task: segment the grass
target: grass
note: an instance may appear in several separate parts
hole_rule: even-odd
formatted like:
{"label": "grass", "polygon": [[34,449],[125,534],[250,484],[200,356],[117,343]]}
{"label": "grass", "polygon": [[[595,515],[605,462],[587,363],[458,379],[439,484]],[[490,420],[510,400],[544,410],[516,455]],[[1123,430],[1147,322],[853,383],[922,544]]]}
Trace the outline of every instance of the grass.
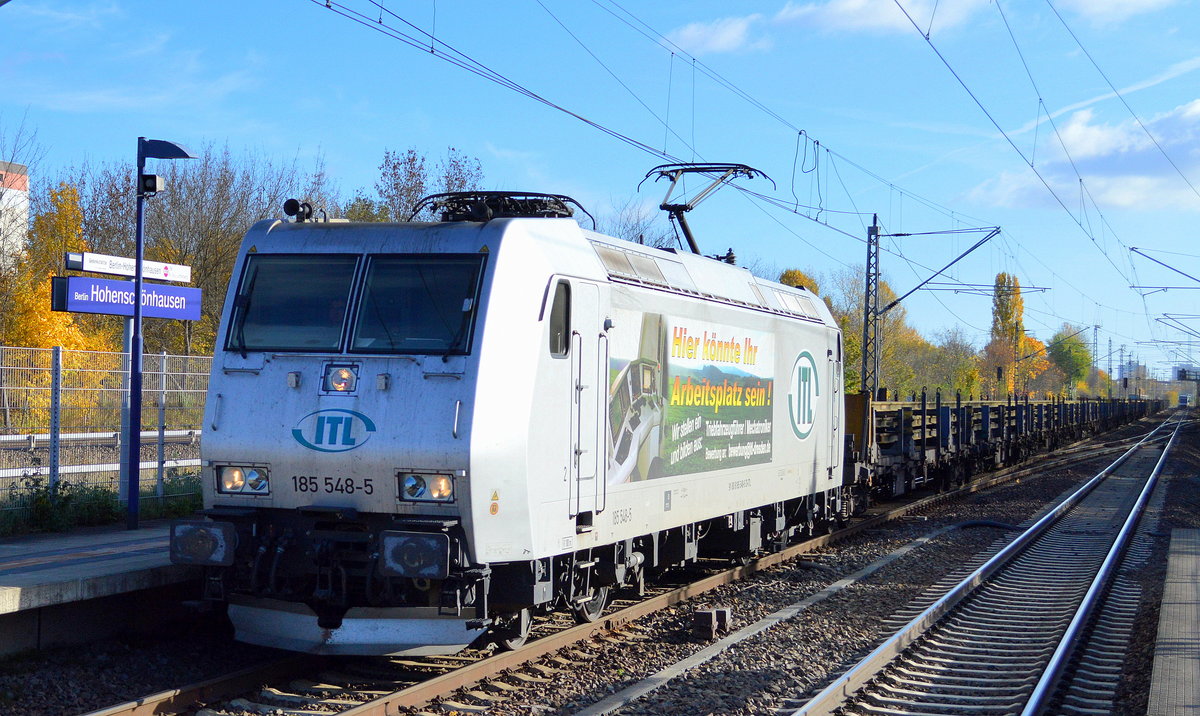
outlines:
{"label": "grass", "polygon": [[[0,502],[0,537],[39,532],[63,532],[76,527],[114,524],[126,521],[127,508],[110,488],[63,480],[53,488],[39,479],[8,493]],[[139,519],[173,518],[189,515],[202,507],[199,473],[186,473],[165,477],[161,499],[153,487],[143,487],[139,493]]]}

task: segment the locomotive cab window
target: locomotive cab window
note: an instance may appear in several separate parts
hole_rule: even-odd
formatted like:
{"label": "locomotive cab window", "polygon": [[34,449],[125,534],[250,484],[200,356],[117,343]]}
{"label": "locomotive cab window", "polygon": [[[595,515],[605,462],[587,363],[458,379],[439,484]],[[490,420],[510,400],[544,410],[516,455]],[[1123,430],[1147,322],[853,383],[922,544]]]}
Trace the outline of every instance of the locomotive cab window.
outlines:
{"label": "locomotive cab window", "polygon": [[559,282],[555,287],[549,325],[549,349],[552,356],[561,357],[566,356],[569,351],[570,319],[570,286],[565,282]]}
{"label": "locomotive cab window", "polygon": [[350,350],[359,353],[393,353],[459,355],[468,353],[479,298],[484,256],[479,254],[408,254],[372,257],[366,272]]}
{"label": "locomotive cab window", "polygon": [[350,255],[316,254],[297,255],[283,254],[261,254],[248,256],[234,305],[226,341],[226,351],[336,351],[340,349],[342,332],[348,308],[351,288],[358,258]]}

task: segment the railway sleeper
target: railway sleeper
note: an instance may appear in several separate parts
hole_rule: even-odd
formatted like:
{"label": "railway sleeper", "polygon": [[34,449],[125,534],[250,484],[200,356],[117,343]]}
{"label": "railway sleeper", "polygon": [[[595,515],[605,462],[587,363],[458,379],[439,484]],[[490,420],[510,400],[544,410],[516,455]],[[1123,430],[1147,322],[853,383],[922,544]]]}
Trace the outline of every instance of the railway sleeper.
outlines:
{"label": "railway sleeper", "polygon": [[[880,708],[904,709],[904,713],[913,714],[933,713],[962,714],[964,706],[969,706],[973,712],[986,712],[1007,713],[1011,712],[1015,702],[1011,698],[1003,701],[997,701],[989,699],[974,699],[967,697],[960,699],[955,699],[956,703],[934,703],[918,698],[906,699],[874,693],[869,693],[863,696],[863,701],[874,705]],[[931,709],[943,709],[943,711],[931,711]]]}
{"label": "railway sleeper", "polygon": [[919,690],[900,688],[888,688],[877,684],[876,688],[880,693],[886,689],[886,693],[898,700],[904,697],[909,697],[916,703],[969,703],[973,705],[986,704],[1006,704],[1011,703],[1014,697],[1022,690],[1018,687],[1007,688],[1006,693],[999,693],[991,695],[980,694],[976,692],[961,692],[947,693],[934,690]]}
{"label": "railway sleeper", "polygon": [[993,692],[1009,693],[1015,688],[1011,685],[998,686],[987,684],[972,680],[960,679],[961,684],[952,682],[953,677],[942,675],[935,679],[925,678],[919,680],[908,677],[899,676],[891,672],[884,675],[884,679],[910,688],[926,690],[932,693],[943,693],[964,691],[984,693]]}
{"label": "railway sleeper", "polygon": [[[957,669],[947,669],[943,667],[924,667],[912,660],[907,660],[903,663],[895,665],[891,668],[893,672],[903,674],[908,678],[919,678],[931,681],[952,682],[960,683],[964,688],[978,688],[982,689],[1001,688],[992,686],[994,680],[968,676],[960,676]],[[1027,681],[1031,683],[1036,681],[1037,677],[1026,672],[1012,670],[1007,673],[1025,676]]]}

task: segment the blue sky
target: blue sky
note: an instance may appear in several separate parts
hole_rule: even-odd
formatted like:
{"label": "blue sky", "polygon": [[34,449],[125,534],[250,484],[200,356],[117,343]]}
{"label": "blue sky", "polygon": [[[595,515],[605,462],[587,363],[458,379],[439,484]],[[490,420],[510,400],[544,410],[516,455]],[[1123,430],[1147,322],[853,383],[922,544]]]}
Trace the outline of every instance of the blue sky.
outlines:
{"label": "blue sky", "polygon": [[[999,225],[1004,231],[949,272],[958,282],[990,284],[998,271],[1014,272],[1027,288],[1025,325],[1044,341],[1065,321],[1099,328],[1102,357],[1109,339],[1160,372],[1179,359],[1164,342],[1185,338],[1157,318],[1197,313],[1198,291],[1176,289],[1144,296],[1130,285],[1200,286],[1128,250],[1133,247],[1200,278],[1200,246],[1194,234],[1200,208],[1200,7],[1195,0],[1003,0],[782,0],[738,3],[523,0],[505,3],[439,0],[344,0],[334,5],[363,24],[310,0],[175,2],[10,0],[0,10],[0,129],[33,128],[47,153],[38,168],[46,176],[83,161],[133,161],[136,136],[171,139],[190,146],[227,145],[308,166],[320,155],[344,195],[372,185],[383,150],[413,147],[437,155],[450,145],[481,159],[489,187],[570,194],[598,215],[631,200],[655,207],[666,186],[638,183],[652,166],[674,159],[748,163],[772,177],[738,182],[788,209],[725,188],[688,216],[703,249],[824,276],[864,265],[866,227],[875,212],[888,235]],[[903,293],[975,242],[974,234],[887,237],[881,267],[894,288]],[[904,301],[911,322],[927,336],[959,324],[979,346],[986,341],[991,298],[961,293],[920,291]],[[566,110],[640,144],[633,146],[577,118],[446,62],[453,50]],[[377,31],[392,28],[427,46],[413,47]]]}

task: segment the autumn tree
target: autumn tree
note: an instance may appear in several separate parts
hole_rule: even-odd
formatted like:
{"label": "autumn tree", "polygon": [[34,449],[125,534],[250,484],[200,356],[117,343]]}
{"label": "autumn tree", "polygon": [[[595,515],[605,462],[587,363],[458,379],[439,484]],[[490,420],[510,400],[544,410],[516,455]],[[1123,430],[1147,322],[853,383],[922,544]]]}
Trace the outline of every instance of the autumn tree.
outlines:
{"label": "autumn tree", "polygon": [[1017,362],[1024,354],[1023,300],[1021,296],[1020,283],[1016,276],[1001,271],[995,278],[993,293],[992,320],[989,342],[981,354],[982,390],[993,395],[1004,395],[1018,392],[1021,381],[1017,375],[1018,371]]}
{"label": "autumn tree", "polygon": [[372,198],[360,189],[343,209],[343,217],[351,221],[360,222],[384,222],[389,220],[388,209],[383,203]]}
{"label": "autumn tree", "polygon": [[1027,384],[1026,389],[1033,397],[1045,398],[1060,395],[1066,392],[1068,380],[1065,374],[1051,362],[1046,369]]}
{"label": "autumn tree", "polygon": [[1081,330],[1069,324],[1063,324],[1062,328],[1052,337],[1048,350],[1050,359],[1053,363],[1063,374],[1068,382],[1068,388],[1073,392],[1077,384],[1086,377],[1092,362],[1092,355],[1088,347],[1079,336]]}
{"label": "autumn tree", "polygon": [[[880,359],[881,387],[887,388],[891,393],[906,395],[921,389],[914,366],[916,353],[927,350],[930,344],[914,329],[906,324],[906,308],[898,304],[880,318],[877,333],[882,349]],[[856,392],[861,387],[862,333],[864,289],[864,276],[851,268],[832,274],[824,297],[843,333],[845,383],[849,392]],[[886,281],[879,281],[879,306],[886,306],[898,296]]]}
{"label": "autumn tree", "polygon": [[780,273],[777,279],[779,283],[795,287],[802,287],[818,295],[820,294],[819,283],[807,273],[798,269],[786,269]]}
{"label": "autumn tree", "polygon": [[5,310],[0,313],[0,344],[40,348],[60,346],[67,349],[85,350],[98,348],[96,337],[85,332],[76,321],[76,314],[50,311],[51,277],[58,273],[64,252],[78,252],[88,249],[83,237],[82,216],[77,188],[63,182],[57,187],[48,191],[44,200],[37,203],[27,243],[18,266],[11,276]]}
{"label": "autumn tree", "polygon": [[1029,392],[1029,386],[1045,371],[1051,366],[1045,343],[1032,336],[1022,336],[1019,343],[1020,347],[1019,354],[1013,367],[1013,380],[1017,391],[1023,393]]}
{"label": "autumn tree", "polygon": [[957,390],[965,398],[979,393],[981,381],[978,352],[961,327],[956,327],[939,332],[934,343],[926,343],[913,352],[912,360],[915,381],[932,393],[940,389],[944,400],[951,399]]}
{"label": "autumn tree", "polygon": [[993,340],[997,340],[1012,347],[1014,352],[1019,349],[1019,343],[1023,334],[1023,303],[1019,279],[1015,276],[1002,271],[996,276],[994,285],[991,336]]}

